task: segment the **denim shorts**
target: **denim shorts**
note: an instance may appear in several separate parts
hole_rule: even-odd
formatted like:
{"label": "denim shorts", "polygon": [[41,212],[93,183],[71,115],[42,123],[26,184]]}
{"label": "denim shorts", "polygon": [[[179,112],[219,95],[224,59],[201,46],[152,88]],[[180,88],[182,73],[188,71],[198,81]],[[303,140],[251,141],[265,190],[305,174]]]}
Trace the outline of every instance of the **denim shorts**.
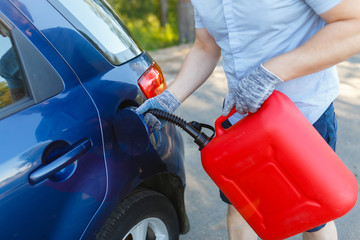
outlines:
{"label": "denim shorts", "polygon": [[[333,103],[331,103],[329,107],[327,109],[321,116],[313,125],[314,127],[320,134],[335,152],[336,149],[337,133],[337,122],[333,105]],[[220,198],[226,203],[231,204],[224,194],[220,191]],[[325,224],[320,226],[319,226],[308,231],[309,232],[313,232],[317,231],[321,229],[325,226]],[[225,128],[231,127],[231,123],[228,121],[226,121],[221,125]]]}

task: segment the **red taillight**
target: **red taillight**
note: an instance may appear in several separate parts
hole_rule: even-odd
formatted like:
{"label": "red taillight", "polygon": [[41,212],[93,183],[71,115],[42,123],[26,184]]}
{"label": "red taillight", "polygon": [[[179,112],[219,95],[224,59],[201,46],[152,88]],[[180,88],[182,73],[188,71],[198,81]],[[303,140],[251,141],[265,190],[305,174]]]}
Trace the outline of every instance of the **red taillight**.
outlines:
{"label": "red taillight", "polygon": [[138,81],[138,86],[139,84],[140,88],[144,94],[147,98],[151,98],[158,95],[164,91],[167,87],[166,83],[160,68],[156,63],[152,63],[148,70],[144,73]]}

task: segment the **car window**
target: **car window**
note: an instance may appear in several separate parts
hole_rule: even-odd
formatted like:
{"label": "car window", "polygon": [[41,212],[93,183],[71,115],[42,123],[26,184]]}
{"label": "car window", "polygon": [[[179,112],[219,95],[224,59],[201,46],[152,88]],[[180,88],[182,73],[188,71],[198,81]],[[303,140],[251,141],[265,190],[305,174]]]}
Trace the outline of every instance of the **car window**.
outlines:
{"label": "car window", "polygon": [[13,46],[11,40],[9,36],[0,36],[0,110],[5,107],[10,105],[24,98],[28,95],[27,90],[24,83],[24,79],[20,65],[19,59]]}
{"label": "car window", "polygon": [[[57,72],[46,58],[38,50],[32,42],[17,28],[10,25],[0,15],[0,119],[2,119],[54,96],[61,92],[64,88],[63,81]],[[27,22],[22,22],[22,24],[27,24]],[[36,34],[35,31],[30,34]]]}
{"label": "car window", "polygon": [[118,65],[127,61],[135,57],[141,53],[141,51],[129,34],[121,21],[104,0],[49,0],[49,2],[63,14],[73,25],[86,38],[113,64]]}

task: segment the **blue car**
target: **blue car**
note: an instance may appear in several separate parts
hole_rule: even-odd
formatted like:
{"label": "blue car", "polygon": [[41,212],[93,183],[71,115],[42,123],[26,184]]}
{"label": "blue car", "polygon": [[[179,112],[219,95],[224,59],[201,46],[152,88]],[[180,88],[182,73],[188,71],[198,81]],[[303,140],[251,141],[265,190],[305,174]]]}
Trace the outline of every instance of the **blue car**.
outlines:
{"label": "blue car", "polygon": [[0,239],[53,239],[61,240],[84,239],[171,239],[176,239],[190,229],[184,205],[185,174],[183,162],[184,150],[182,138],[173,125],[168,123],[161,131],[149,132],[141,117],[132,110],[149,98],[160,93],[167,87],[160,68],[131,36],[125,26],[104,0],[1,0],[0,5],[0,198]]}

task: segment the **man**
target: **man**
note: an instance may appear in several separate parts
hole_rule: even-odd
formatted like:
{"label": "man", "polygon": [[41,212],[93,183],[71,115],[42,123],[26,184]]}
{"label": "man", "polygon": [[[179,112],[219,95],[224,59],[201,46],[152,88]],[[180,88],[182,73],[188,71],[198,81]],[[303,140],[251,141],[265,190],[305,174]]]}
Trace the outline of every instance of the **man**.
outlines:
{"label": "man", "polygon": [[[194,45],[187,56],[176,78],[164,93],[147,101],[137,109],[138,113],[143,113],[150,108],[157,108],[172,112],[210,76],[221,55],[229,87],[229,91],[225,99],[223,110],[223,115],[227,115],[234,105],[240,114],[257,111],[275,88],[289,96],[307,118],[331,146],[335,151],[336,133],[336,121],[332,103],[339,93],[338,80],[335,65],[360,51],[360,0],[260,0],[256,1],[214,0],[193,0],[196,24],[196,39]],[[257,239],[256,235],[237,212],[225,196],[221,196],[223,200],[229,203],[228,218],[229,239]],[[304,240],[337,240],[336,225],[332,222],[310,230],[302,235]],[[146,113],[145,118],[148,125],[159,128],[159,123],[154,116]]]}

